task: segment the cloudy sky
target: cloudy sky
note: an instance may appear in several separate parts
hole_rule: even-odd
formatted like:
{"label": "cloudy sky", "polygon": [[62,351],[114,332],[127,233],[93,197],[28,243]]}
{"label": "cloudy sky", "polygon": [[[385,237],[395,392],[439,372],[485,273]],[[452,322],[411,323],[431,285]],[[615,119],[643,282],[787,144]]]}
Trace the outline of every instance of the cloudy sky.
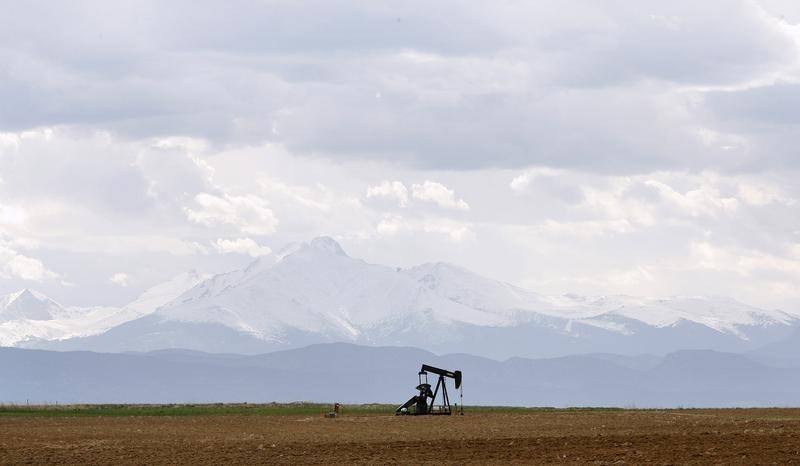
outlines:
{"label": "cloudy sky", "polygon": [[547,294],[728,295],[758,306],[800,309],[800,4],[793,1],[493,1],[489,2],[255,1],[5,2],[0,20],[0,294],[31,286],[71,305],[124,304],[146,288],[191,268],[211,274],[235,268],[290,243],[325,234],[336,238],[353,257],[400,267],[445,260]]}

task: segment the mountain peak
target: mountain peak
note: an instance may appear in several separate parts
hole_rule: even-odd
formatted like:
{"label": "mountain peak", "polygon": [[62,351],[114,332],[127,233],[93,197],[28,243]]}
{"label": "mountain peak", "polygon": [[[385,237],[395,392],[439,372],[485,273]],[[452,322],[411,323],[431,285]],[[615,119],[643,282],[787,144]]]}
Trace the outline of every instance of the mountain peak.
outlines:
{"label": "mountain peak", "polygon": [[53,318],[53,312],[57,311],[60,307],[57,303],[41,293],[25,288],[25,289],[4,297],[0,301],[0,320],[26,319],[39,320],[48,320]]}
{"label": "mountain peak", "polygon": [[39,293],[28,288],[25,288],[15,293],[10,296],[9,303],[17,301],[46,301],[50,299],[40,293]]}
{"label": "mountain peak", "polygon": [[34,297],[34,296],[30,289],[26,288],[23,289],[13,294],[12,295],[10,301],[12,302],[17,300],[20,299],[30,299]]}
{"label": "mountain peak", "polygon": [[316,238],[315,238],[310,242],[310,246],[316,249],[332,253],[336,255],[343,256],[347,256],[347,255],[338,242],[332,238],[327,236],[321,236]]}

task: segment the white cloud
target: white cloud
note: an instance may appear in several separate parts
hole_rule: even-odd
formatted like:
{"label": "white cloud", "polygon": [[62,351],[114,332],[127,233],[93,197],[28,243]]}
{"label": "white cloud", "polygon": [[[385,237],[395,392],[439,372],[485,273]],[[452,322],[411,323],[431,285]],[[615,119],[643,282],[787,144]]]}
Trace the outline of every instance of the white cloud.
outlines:
{"label": "white cloud", "polygon": [[105,254],[124,257],[132,255],[139,255],[143,253],[150,253],[174,256],[184,256],[207,255],[209,251],[207,247],[196,241],[186,240],[173,236],[140,234],[138,235],[78,235],[58,238],[58,242],[51,241],[51,245],[56,246],[61,250],[74,253]]}
{"label": "white cloud", "polygon": [[537,177],[552,177],[563,173],[563,171],[545,167],[537,167],[539,168],[529,169],[517,176],[513,178],[509,185],[512,190],[518,193],[521,193],[527,191],[529,187]]}
{"label": "white cloud", "polygon": [[28,217],[26,210],[19,206],[9,206],[0,204],[0,224],[13,225],[21,225],[25,223]]}
{"label": "white cloud", "polygon": [[198,138],[175,136],[155,138],[152,143],[152,147],[160,149],[176,149],[189,152],[204,152],[208,150],[209,144],[205,139]]}
{"label": "white cloud", "polygon": [[653,282],[654,278],[652,274],[646,266],[638,266],[628,270],[614,270],[610,272],[607,278],[609,282],[613,282],[623,286],[640,286],[644,283]]}
{"label": "white cloud", "polygon": [[695,241],[690,244],[691,260],[694,267],[704,269],[729,272],[748,277],[753,276],[761,272],[766,272],[771,274],[784,273],[793,277],[800,276],[800,260],[787,257],[781,257],[761,252],[722,248],[707,241]]}
{"label": "white cloud", "polygon": [[519,175],[512,179],[510,183],[510,187],[513,191],[517,192],[521,192],[525,191],[528,187],[531,181],[531,175],[526,172],[520,175]]}
{"label": "white cloud", "polygon": [[215,246],[218,251],[222,253],[230,253],[245,254],[254,257],[259,257],[271,254],[272,250],[268,247],[260,245],[251,238],[241,238],[232,240],[224,239],[216,239]]}
{"label": "white cloud", "polygon": [[532,227],[534,231],[563,238],[581,239],[584,240],[596,239],[602,236],[607,235],[623,234],[633,232],[639,228],[627,218],[612,218],[605,220],[557,221],[553,220],[547,220],[539,224]]}
{"label": "white cloud", "polygon": [[268,194],[270,198],[278,197],[292,201],[302,206],[322,211],[329,211],[331,208],[331,194],[324,185],[318,183],[315,187],[311,187],[300,185],[290,185],[275,179],[263,179],[259,183],[263,191]]}
{"label": "white cloud", "polygon": [[462,199],[457,199],[454,190],[448,188],[440,183],[428,180],[426,180],[423,184],[412,184],[412,195],[415,199],[432,202],[443,208],[467,211],[471,207]]}
{"label": "white cloud", "polygon": [[661,195],[664,199],[684,212],[693,217],[697,217],[702,215],[715,217],[723,213],[732,211],[738,209],[738,202],[736,198],[731,196],[723,196],[716,187],[710,183],[704,183],[694,188],[682,193],[662,181],[652,179],[644,182],[647,186],[655,188]]}
{"label": "white cloud", "polygon": [[237,227],[242,233],[257,235],[265,235],[274,233],[278,221],[265,200],[258,196],[251,194],[239,196],[224,194],[219,196],[206,193],[199,193],[193,200],[200,208],[186,208],[185,212],[188,219],[196,223],[211,227],[222,225],[231,225]]}
{"label": "white cloud", "polygon": [[393,181],[385,180],[381,183],[373,186],[368,186],[366,194],[367,198],[386,198],[391,199],[397,202],[398,206],[402,207],[406,207],[409,199],[407,187],[400,181]]}
{"label": "white cloud", "polygon": [[[652,226],[656,223],[659,198],[643,200],[628,194],[632,186],[639,186],[634,180],[623,178],[613,178],[597,185],[583,186],[584,200],[580,205],[592,219],[575,222],[583,234],[591,234],[596,231],[603,231],[608,230],[622,233]],[[598,229],[590,227],[596,221]]]}
{"label": "white cloud", "polygon": [[48,270],[40,260],[23,255],[8,247],[0,244],[0,275],[13,278],[19,278],[24,280],[41,281],[46,278],[57,278],[58,274]]}
{"label": "white cloud", "polygon": [[109,280],[113,283],[119,286],[123,287],[127,287],[129,279],[130,278],[128,274],[120,272],[121,273],[116,273],[111,276]]}
{"label": "white cloud", "polygon": [[204,159],[185,150],[179,146],[163,146],[139,152],[132,166],[140,170],[147,183],[147,195],[155,200],[161,205],[173,203],[179,204],[192,196],[202,192],[212,192],[220,189],[212,182],[214,170]]}
{"label": "white cloud", "polygon": [[780,203],[791,206],[797,201],[786,196],[778,186],[767,184],[755,184],[743,182],[738,185],[738,197],[746,203],[752,206],[761,207],[776,203]]}
{"label": "white cloud", "polygon": [[386,214],[376,226],[375,231],[382,236],[393,236],[402,233],[412,233],[416,232],[429,233],[444,234],[454,241],[470,240],[475,238],[475,234],[469,224],[464,223],[442,218],[409,219],[402,216],[390,214]]}
{"label": "white cloud", "polygon": [[381,235],[392,235],[402,230],[406,230],[410,228],[408,224],[403,217],[398,215],[386,214],[375,227],[377,233]]}
{"label": "white cloud", "polygon": [[445,234],[455,241],[462,241],[475,239],[475,234],[469,225],[446,219],[428,219],[422,222],[422,230],[426,232],[431,232]]}

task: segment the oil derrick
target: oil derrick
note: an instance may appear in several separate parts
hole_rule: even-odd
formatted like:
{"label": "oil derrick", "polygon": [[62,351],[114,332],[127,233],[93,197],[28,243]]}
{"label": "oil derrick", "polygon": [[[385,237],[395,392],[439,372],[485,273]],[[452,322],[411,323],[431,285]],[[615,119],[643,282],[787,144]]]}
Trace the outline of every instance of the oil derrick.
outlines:
{"label": "oil derrick", "polygon": [[[418,374],[418,379],[419,383],[415,389],[419,392],[402,405],[397,408],[395,412],[396,415],[448,415],[452,414],[451,406],[446,384],[446,378],[452,378],[455,382],[455,388],[460,391],[461,401],[460,414],[463,414],[463,401],[462,372],[458,370],[456,371],[450,371],[423,364]],[[437,375],[438,379],[434,390],[432,387],[428,380],[428,373]],[[436,399],[441,395],[441,403],[436,405]]]}

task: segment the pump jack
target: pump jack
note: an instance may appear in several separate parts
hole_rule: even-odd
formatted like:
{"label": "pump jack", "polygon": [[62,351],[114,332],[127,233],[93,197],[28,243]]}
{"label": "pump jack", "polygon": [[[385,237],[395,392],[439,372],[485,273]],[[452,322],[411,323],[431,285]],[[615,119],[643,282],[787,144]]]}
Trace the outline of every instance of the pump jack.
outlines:
{"label": "pump jack", "polygon": [[[460,395],[461,399],[460,414],[463,414],[463,401],[462,372],[458,370],[453,372],[423,364],[418,374],[419,384],[416,388],[420,393],[413,396],[406,402],[395,410],[395,415],[450,415],[451,411],[450,400],[448,395],[445,381],[445,377],[453,378],[455,381],[455,389],[461,389]],[[435,390],[431,391],[431,386],[428,382],[428,373],[432,373],[438,375],[438,380],[436,384]],[[442,397],[442,405],[435,406],[436,398],[441,387]]]}

